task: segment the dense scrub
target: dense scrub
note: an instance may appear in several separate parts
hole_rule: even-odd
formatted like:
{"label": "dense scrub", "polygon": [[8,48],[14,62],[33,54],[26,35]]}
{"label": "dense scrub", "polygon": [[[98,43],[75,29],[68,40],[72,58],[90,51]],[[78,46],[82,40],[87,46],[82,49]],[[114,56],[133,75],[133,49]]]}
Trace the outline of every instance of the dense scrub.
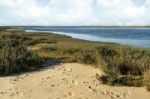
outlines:
{"label": "dense scrub", "polygon": [[0,59],[0,75],[7,75],[15,73],[18,73],[24,71],[30,71],[35,69],[41,66],[43,62],[44,62],[42,58],[41,58],[36,54],[31,51],[27,50],[27,47],[24,45],[23,44],[24,41],[28,40],[27,38],[23,38],[16,36],[13,35],[9,36],[2,36],[0,46],[1,44]]}
{"label": "dense scrub", "polygon": [[91,49],[79,50],[74,54],[75,56],[75,60],[83,63],[90,64],[101,64],[101,67],[107,75],[108,74],[113,71],[109,71],[111,70],[116,70],[114,71],[119,73],[117,74],[126,75],[143,75],[144,71],[149,68],[150,68],[149,63],[150,65],[150,51],[148,50],[135,48],[127,47],[121,47],[117,49],[116,49],[109,47],[101,46]]}

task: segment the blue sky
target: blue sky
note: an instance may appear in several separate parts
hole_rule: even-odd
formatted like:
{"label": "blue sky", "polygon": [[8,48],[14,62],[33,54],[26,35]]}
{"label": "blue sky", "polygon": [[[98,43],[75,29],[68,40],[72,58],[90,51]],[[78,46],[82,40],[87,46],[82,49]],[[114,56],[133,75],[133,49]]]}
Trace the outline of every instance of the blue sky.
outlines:
{"label": "blue sky", "polygon": [[150,0],[0,0],[0,25],[51,25],[49,26],[56,25],[107,25],[150,25]]}

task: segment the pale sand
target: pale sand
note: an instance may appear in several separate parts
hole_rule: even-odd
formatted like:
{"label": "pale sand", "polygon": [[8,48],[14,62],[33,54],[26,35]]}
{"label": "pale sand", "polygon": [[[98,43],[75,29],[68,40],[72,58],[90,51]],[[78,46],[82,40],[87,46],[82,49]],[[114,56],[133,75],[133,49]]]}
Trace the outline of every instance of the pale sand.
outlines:
{"label": "pale sand", "polygon": [[92,67],[79,64],[75,63],[66,63],[68,64],[56,65],[58,66],[48,67],[49,68],[43,70],[30,73],[26,73],[18,76],[6,77],[0,77],[0,99],[150,99],[150,93],[146,92],[145,88],[125,87],[113,87],[101,84],[96,78],[96,74],[101,74],[100,70],[97,69]]}

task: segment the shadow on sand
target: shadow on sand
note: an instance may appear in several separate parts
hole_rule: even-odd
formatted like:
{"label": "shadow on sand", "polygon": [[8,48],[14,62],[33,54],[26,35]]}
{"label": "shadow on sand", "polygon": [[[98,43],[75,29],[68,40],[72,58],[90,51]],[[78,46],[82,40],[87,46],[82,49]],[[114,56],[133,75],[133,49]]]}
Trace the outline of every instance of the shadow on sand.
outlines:
{"label": "shadow on sand", "polygon": [[20,73],[16,73],[7,75],[0,75],[0,77],[10,77],[11,75],[11,77],[15,76],[19,76],[27,73],[32,73],[36,72],[45,71],[47,69],[53,69],[60,64],[65,63],[62,61],[66,58],[45,58],[45,63],[41,66],[40,66],[37,68],[33,70],[29,71],[25,71]]}

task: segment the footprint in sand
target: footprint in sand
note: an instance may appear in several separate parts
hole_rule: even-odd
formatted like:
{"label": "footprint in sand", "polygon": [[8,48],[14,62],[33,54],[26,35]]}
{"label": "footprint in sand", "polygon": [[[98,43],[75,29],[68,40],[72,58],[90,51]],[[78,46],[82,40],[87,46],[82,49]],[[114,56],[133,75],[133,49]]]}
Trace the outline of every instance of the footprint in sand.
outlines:
{"label": "footprint in sand", "polygon": [[61,86],[58,84],[53,84],[50,86],[55,87]]}
{"label": "footprint in sand", "polygon": [[10,81],[15,81],[13,82],[19,81],[19,77],[14,77],[16,78],[11,78]]}
{"label": "footprint in sand", "polygon": [[20,76],[22,79],[29,76],[29,74],[24,74]]}
{"label": "footprint in sand", "polygon": [[68,84],[70,82],[66,79],[68,78],[64,78],[62,79],[64,83],[64,84]]}
{"label": "footprint in sand", "polygon": [[67,73],[68,72],[72,72],[72,69],[70,68],[66,68]]}
{"label": "footprint in sand", "polygon": [[72,92],[68,92],[68,96],[74,96],[74,93]]}
{"label": "footprint in sand", "polygon": [[93,86],[97,87],[101,84],[98,82],[96,81],[98,80],[93,80],[92,82],[93,84],[91,85],[95,85]]}
{"label": "footprint in sand", "polygon": [[98,91],[94,88],[91,88],[93,87],[89,85],[89,82],[85,81],[83,81],[83,84],[91,91],[96,92]]}
{"label": "footprint in sand", "polygon": [[98,91],[90,86],[87,87],[91,90],[90,91],[96,92]]}
{"label": "footprint in sand", "polygon": [[1,91],[3,92],[0,92],[1,95],[3,95],[7,93],[6,91]]}
{"label": "footprint in sand", "polygon": [[89,82],[83,81],[83,84],[86,86],[90,85],[89,84]]}
{"label": "footprint in sand", "polygon": [[54,87],[57,85],[53,84],[50,86]]}
{"label": "footprint in sand", "polygon": [[78,80],[72,80],[72,83],[76,85],[77,87],[78,85]]}
{"label": "footprint in sand", "polygon": [[22,76],[20,76],[14,77],[9,79],[9,81],[14,83],[18,81],[23,80],[25,76],[28,76],[26,75]]}
{"label": "footprint in sand", "polygon": [[46,77],[46,79],[50,79],[52,77]]}
{"label": "footprint in sand", "polygon": [[78,79],[79,75],[78,75],[74,78],[77,79]]}
{"label": "footprint in sand", "polygon": [[22,97],[23,94],[20,90],[16,89],[12,89],[14,91],[9,95],[13,97],[13,96],[17,95],[21,95]]}
{"label": "footprint in sand", "polygon": [[124,98],[130,96],[128,94],[124,93],[118,93],[113,91],[107,90],[103,92],[102,93],[102,94],[107,95],[108,95],[112,98]]}
{"label": "footprint in sand", "polygon": [[74,93],[73,92],[69,92],[63,96],[63,98],[72,97],[74,96]]}

